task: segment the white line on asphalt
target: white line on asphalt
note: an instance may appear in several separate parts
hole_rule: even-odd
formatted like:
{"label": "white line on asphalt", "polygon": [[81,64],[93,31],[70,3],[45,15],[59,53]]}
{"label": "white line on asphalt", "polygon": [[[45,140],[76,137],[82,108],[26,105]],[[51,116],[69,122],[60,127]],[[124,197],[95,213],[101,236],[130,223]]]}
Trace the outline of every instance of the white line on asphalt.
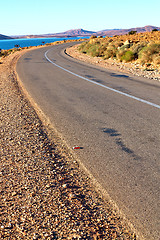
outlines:
{"label": "white line on asphalt", "polygon": [[48,58],[47,53],[52,49],[49,49],[49,50],[45,52],[45,56],[48,61],[57,67],[71,74],[84,80],[94,84],[102,87],[114,92],[118,93],[127,97],[131,98],[140,102],[142,102],[157,108],[160,109],[160,105],[158,105],[148,101],[142,99],[128,94],[117,90],[106,86],[102,84],[98,83],[86,78],[75,73],[70,71],[70,70],[64,68],[59,65],[58,65],[52,61]]}

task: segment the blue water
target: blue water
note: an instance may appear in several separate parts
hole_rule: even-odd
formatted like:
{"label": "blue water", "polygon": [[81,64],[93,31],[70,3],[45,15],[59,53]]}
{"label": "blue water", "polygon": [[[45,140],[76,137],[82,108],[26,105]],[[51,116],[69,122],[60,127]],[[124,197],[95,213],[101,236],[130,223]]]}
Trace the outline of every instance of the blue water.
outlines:
{"label": "blue water", "polygon": [[[4,40],[0,40],[0,49],[6,50],[11,49],[15,47],[15,45],[19,45],[19,47],[25,47],[34,46],[43,45],[47,43],[56,42],[54,41],[70,40],[74,40],[82,38],[83,37],[72,37],[66,38],[68,37],[61,38],[57,38],[53,37],[55,38],[41,38],[25,39],[14,39]],[[46,42],[44,43],[41,42]],[[86,36],[85,38],[87,38]]]}

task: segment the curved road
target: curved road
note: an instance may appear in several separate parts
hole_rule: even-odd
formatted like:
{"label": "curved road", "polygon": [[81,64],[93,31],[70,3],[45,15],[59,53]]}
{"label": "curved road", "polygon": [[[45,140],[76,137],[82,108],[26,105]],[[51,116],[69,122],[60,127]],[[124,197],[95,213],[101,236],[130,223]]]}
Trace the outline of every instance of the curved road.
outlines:
{"label": "curved road", "polygon": [[160,83],[155,81],[124,74],[116,72],[80,62],[64,54],[64,49],[72,43],[47,48],[43,48],[31,51],[22,56],[18,62],[17,67],[17,71],[20,78],[28,91],[42,110],[51,120],[56,128],[63,136],[69,146],[72,147],[76,145],[83,147],[81,150],[76,150],[76,155],[109,194],[111,198],[133,224],[140,233],[144,235],[146,240],[159,239],[160,226],[159,195],[160,135]]}

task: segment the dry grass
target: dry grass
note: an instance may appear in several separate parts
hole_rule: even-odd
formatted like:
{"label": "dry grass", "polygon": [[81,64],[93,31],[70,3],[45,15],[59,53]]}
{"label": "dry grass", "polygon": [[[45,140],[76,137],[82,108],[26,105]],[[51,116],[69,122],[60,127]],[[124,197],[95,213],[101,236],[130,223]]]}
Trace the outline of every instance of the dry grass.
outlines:
{"label": "dry grass", "polygon": [[108,59],[110,58],[115,59],[121,62],[131,62],[135,61],[140,63],[143,65],[149,65],[155,68],[160,68],[160,31],[155,31],[151,32],[141,33],[131,35],[127,34],[128,35],[124,35],[109,37],[101,38],[91,37],[89,41],[81,44],[79,48],[80,51],[93,57],[101,57],[104,59]]}

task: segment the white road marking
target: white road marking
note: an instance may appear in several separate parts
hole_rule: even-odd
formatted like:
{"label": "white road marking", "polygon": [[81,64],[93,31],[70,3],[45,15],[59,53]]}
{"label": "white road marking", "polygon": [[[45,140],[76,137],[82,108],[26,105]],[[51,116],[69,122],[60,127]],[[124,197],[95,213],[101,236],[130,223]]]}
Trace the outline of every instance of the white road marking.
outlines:
{"label": "white road marking", "polygon": [[48,61],[52,64],[61,69],[71,74],[84,80],[99,86],[107,89],[114,92],[118,93],[127,97],[131,98],[140,102],[142,102],[146,104],[150,105],[156,108],[160,109],[160,105],[155,104],[151,102],[145,100],[131,95],[120,91],[106,86],[102,84],[98,83],[86,78],[75,73],[70,71],[70,70],[64,68],[59,65],[58,65],[52,61],[48,58],[47,53],[52,49],[49,49],[49,50],[45,52],[45,56]]}

